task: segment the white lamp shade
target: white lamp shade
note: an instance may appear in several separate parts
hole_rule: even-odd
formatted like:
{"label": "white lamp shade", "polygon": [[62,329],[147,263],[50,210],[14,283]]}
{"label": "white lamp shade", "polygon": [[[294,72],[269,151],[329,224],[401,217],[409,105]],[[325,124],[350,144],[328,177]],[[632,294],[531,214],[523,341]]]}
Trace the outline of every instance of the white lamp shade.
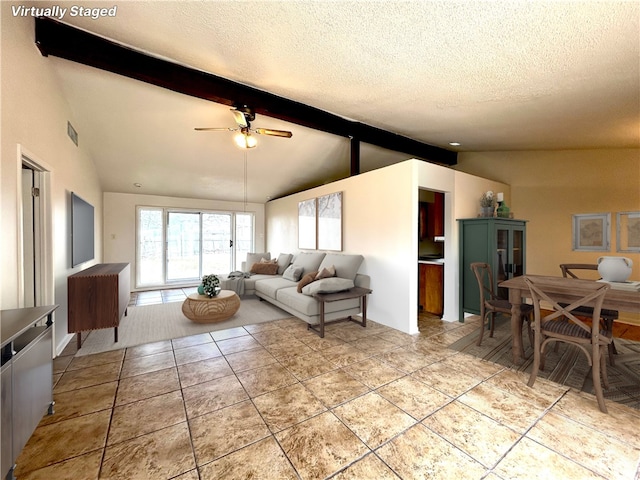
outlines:
{"label": "white lamp shade", "polygon": [[238,132],[234,137],[235,144],[240,148],[247,149],[257,147],[257,141],[254,137],[247,133]]}

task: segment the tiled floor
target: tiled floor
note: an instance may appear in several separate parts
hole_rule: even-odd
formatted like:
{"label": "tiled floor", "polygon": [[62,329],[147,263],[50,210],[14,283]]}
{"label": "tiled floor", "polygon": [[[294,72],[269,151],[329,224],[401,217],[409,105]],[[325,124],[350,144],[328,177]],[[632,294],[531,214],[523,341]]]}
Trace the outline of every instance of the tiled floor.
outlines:
{"label": "tiled floor", "polygon": [[349,322],[330,325],[324,340],[306,329],[306,324],[294,318],[76,358],[74,341],[54,363],[56,414],[45,417],[18,459],[18,479],[279,479],[492,479],[631,479],[638,478],[640,454],[640,411],[609,402],[609,415],[601,414],[593,397],[540,379],[529,389],[520,373],[445,348],[477,326],[473,323],[459,324],[424,318],[420,320],[421,335],[410,336],[372,322],[365,328]]}
{"label": "tiled floor", "polygon": [[129,306],[138,306],[183,301],[189,295],[197,292],[197,287],[187,287],[183,288],[176,288],[159,290],[155,290],[135,292],[131,292]]}

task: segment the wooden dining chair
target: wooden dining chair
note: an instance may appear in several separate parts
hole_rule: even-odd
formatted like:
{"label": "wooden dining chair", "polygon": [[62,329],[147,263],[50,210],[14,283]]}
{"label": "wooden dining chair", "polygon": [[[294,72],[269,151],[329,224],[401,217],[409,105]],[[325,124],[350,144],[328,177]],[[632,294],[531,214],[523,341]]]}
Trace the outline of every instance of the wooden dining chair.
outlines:
{"label": "wooden dining chair", "polygon": [[[475,262],[470,264],[470,267],[476,277],[480,294],[480,315],[481,319],[479,337],[478,335],[477,346],[481,345],[487,317],[491,315],[489,322],[490,337],[493,337],[495,324],[495,318],[496,314],[500,313],[511,316],[511,303],[507,300],[499,298],[494,291],[494,279],[490,265],[482,262]],[[533,346],[533,337],[530,322],[533,310],[532,305],[522,304],[521,307],[522,311],[521,322],[526,320],[528,335]]]}
{"label": "wooden dining chair", "polygon": [[[534,358],[532,370],[528,382],[528,387],[533,387],[539,370],[544,369],[544,361],[545,349],[550,342],[562,342],[577,346],[586,356],[589,364],[592,368],[592,379],[599,408],[602,412],[607,413],[602,386],[609,389],[604,353],[611,342],[611,333],[601,329],[599,320],[604,297],[610,285],[601,283],[587,284],[574,288],[575,292],[582,297],[570,304],[564,306],[557,301],[554,294],[548,291],[529,277],[524,277],[525,281],[529,287],[534,309]],[[595,302],[592,312],[591,325],[587,324],[574,315],[580,307],[590,302]],[[541,300],[545,302],[544,314],[540,305]],[[553,309],[548,312],[548,305]]]}
{"label": "wooden dining chair", "polygon": [[[619,313],[617,310],[601,309],[600,320],[603,326],[607,331],[611,332],[612,340],[608,347],[609,359],[610,366],[615,366],[615,360],[614,356],[617,352],[612,334],[613,326],[613,322],[619,317]],[[580,270],[597,271],[597,264],[560,264],[563,277],[569,278],[580,278],[574,271]],[[574,312],[588,317],[592,317],[592,307],[582,307]]]}

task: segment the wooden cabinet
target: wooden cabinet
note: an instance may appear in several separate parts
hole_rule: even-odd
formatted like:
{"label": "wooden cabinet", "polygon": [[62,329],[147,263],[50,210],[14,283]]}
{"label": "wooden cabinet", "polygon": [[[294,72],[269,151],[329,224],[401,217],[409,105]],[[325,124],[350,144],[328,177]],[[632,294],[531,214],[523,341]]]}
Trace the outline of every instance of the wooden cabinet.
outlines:
{"label": "wooden cabinet", "polygon": [[436,236],[444,236],[444,194],[439,192],[434,192],[434,202],[419,202],[419,240],[429,240],[433,241]]}
{"label": "wooden cabinet", "polygon": [[130,267],[128,263],[112,263],[108,264],[98,264],[68,277],[68,333],[78,333],[78,348],[81,348],[81,331],[113,327],[115,340],[117,343],[117,327],[122,316],[126,314],[130,296]]}
{"label": "wooden cabinet", "polygon": [[444,194],[439,192],[435,192],[434,197],[434,203],[428,203],[427,215],[428,219],[427,226],[427,236],[432,239],[437,236],[444,236]]}
{"label": "wooden cabinet", "polygon": [[423,263],[419,263],[419,307],[421,311],[427,312],[441,317],[443,315],[444,301],[443,295],[444,291],[444,269],[442,264]]}
{"label": "wooden cabinet", "polygon": [[526,271],[526,221],[505,218],[491,217],[481,217],[469,219],[459,219],[460,257],[460,297],[459,320],[463,322],[465,313],[480,314],[480,296],[477,281],[469,265],[474,262],[484,262],[490,264],[494,278],[494,289],[501,298],[508,299],[508,290],[496,287],[501,281],[517,276],[524,275]]}

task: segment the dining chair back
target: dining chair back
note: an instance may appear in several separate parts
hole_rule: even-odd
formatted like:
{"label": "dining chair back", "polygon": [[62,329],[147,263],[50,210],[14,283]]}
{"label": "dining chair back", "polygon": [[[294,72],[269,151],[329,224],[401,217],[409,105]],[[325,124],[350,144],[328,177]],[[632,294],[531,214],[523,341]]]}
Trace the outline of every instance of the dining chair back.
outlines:
{"label": "dining chair back", "polygon": [[[507,315],[511,315],[512,304],[507,300],[502,299],[497,296],[494,291],[494,279],[491,267],[488,263],[480,262],[474,262],[469,265],[477,280],[480,296],[480,318],[481,316],[480,329],[477,344],[479,347],[482,341],[485,328],[485,324],[489,315],[491,316],[489,323],[490,337],[494,336],[495,317],[498,312]],[[520,322],[527,321],[528,331],[531,342],[532,339],[532,333],[529,321],[533,310],[533,306],[523,304]]]}
{"label": "dining chair back", "polygon": [[[570,278],[581,278],[574,272],[579,270],[598,271],[598,264],[560,264],[560,268],[562,272],[563,277]],[[600,315],[600,321],[602,322],[603,328],[612,333],[614,321],[620,316],[618,310],[602,309]],[[615,360],[614,356],[617,352],[615,345],[613,341],[608,345],[609,361],[611,366],[615,366]],[[591,307],[582,307],[574,313],[591,317],[593,312]]]}
{"label": "dining chair back", "polygon": [[[534,312],[534,358],[532,370],[528,383],[531,388],[534,384],[539,370],[544,369],[545,347],[552,342],[562,342],[577,346],[586,356],[592,371],[593,384],[599,407],[602,412],[607,413],[602,386],[609,389],[604,354],[605,349],[611,342],[611,333],[600,328],[599,320],[605,295],[610,286],[603,283],[586,283],[572,290],[582,297],[570,304],[563,304],[558,301],[556,294],[550,292],[529,277],[523,278],[530,289]],[[592,302],[592,320],[590,326],[574,314],[582,306]],[[546,304],[541,309],[541,302]]]}

